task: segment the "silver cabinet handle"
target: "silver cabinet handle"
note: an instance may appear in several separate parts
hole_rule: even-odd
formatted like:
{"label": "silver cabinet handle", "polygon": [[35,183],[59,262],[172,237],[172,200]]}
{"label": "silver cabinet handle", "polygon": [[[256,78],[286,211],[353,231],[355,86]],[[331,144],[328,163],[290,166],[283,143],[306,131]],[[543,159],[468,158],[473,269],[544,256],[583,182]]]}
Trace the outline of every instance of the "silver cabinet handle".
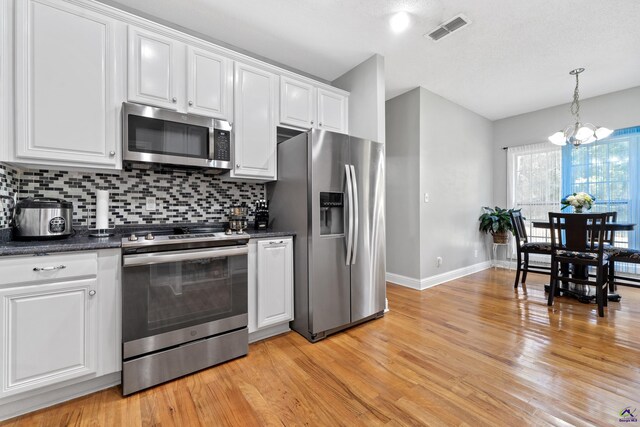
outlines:
{"label": "silver cabinet handle", "polygon": [[319,126],[322,127],[322,122],[321,123],[320,121]]}
{"label": "silver cabinet handle", "polygon": [[270,245],[277,244],[282,244],[285,242],[282,240],[278,242],[276,241],[272,241],[269,243]]}
{"label": "silver cabinet handle", "polygon": [[350,169],[352,177],[352,183],[354,196],[353,197],[354,202],[353,206],[354,216],[353,251],[352,256],[352,260],[351,264],[355,264],[358,246],[359,219],[359,210],[358,191],[356,175],[354,166],[350,164]]}
{"label": "silver cabinet handle", "polygon": [[37,271],[52,271],[64,269],[67,267],[64,265],[58,265],[58,266],[39,267],[35,267],[34,266],[33,271],[39,272]]}
{"label": "silver cabinet handle", "polygon": [[114,152],[116,151],[110,151],[109,154],[110,157],[114,157],[116,153]]}
{"label": "silver cabinet handle", "polygon": [[188,101],[189,106],[193,106],[193,101]]}
{"label": "silver cabinet handle", "polygon": [[177,102],[177,98],[175,97],[173,97],[172,100],[173,103],[176,103]]}
{"label": "silver cabinet handle", "polygon": [[346,260],[346,265],[350,265],[352,257],[353,227],[353,195],[351,173],[349,165],[345,164],[346,180],[347,191],[348,199],[348,208],[349,212],[348,219],[348,227],[346,235],[347,239]]}
{"label": "silver cabinet handle", "polygon": [[236,163],[236,168],[240,168],[240,164],[238,163]]}
{"label": "silver cabinet handle", "polygon": [[90,290],[89,293],[90,296],[94,296],[96,293],[96,291],[94,290]]}
{"label": "silver cabinet handle", "polygon": [[312,126],[314,123],[313,119],[310,123]]}

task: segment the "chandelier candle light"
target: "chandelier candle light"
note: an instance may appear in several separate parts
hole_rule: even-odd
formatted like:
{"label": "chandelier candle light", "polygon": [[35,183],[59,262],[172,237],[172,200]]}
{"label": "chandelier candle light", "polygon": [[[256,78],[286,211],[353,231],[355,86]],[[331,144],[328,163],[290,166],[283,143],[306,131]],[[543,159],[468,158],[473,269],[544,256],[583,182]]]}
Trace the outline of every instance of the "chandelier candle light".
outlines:
{"label": "chandelier candle light", "polygon": [[614,131],[604,127],[597,127],[590,123],[581,123],[580,118],[579,85],[579,74],[586,70],[583,68],[578,68],[570,71],[569,75],[575,75],[576,81],[576,85],[574,90],[573,101],[571,105],[570,110],[575,120],[575,124],[570,125],[563,131],[559,131],[550,136],[548,139],[552,144],[563,146],[567,144],[571,144],[576,148],[583,144],[588,144],[607,137]]}

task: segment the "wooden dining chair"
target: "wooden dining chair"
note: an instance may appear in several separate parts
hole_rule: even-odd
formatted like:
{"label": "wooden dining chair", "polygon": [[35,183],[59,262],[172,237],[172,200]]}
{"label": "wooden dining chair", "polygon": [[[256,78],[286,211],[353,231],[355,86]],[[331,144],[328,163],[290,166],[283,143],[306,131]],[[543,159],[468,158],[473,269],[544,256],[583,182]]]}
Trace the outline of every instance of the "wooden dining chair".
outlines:
{"label": "wooden dining chair", "polygon": [[[609,257],[605,249],[606,223],[607,213],[593,214],[567,214],[550,212],[549,217],[551,236],[551,279],[548,302],[549,307],[553,305],[554,298],[559,292],[559,282],[564,284],[571,283],[595,286],[596,290],[596,299],[599,317],[604,317],[604,308],[607,304],[607,292]],[[596,271],[595,280],[591,279],[588,273],[589,267],[594,267]],[[570,264],[574,267],[572,269],[560,268]],[[567,292],[567,288],[562,291]]]}
{"label": "wooden dining chair", "polygon": [[529,255],[534,254],[551,255],[551,244],[548,242],[529,242],[523,217],[521,211],[511,211],[510,216],[513,227],[516,244],[517,258],[517,264],[516,275],[513,289],[517,289],[521,274],[522,276],[522,285],[526,284],[527,273],[530,272],[550,275],[550,268],[543,266],[529,265]]}

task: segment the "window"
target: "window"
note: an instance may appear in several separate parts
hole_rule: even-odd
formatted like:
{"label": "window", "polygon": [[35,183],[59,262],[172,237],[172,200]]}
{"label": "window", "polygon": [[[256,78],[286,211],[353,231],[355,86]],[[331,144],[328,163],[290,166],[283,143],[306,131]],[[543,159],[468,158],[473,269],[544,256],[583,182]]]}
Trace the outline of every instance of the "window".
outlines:
{"label": "window", "polygon": [[545,230],[532,227],[532,220],[548,220],[548,211],[558,211],[560,208],[562,176],[562,151],[560,147],[547,143],[537,144],[508,148],[508,192],[507,203],[508,207],[520,208],[525,219],[525,224],[530,241],[547,240],[547,234]]}
{"label": "window", "polygon": [[[640,160],[640,126],[615,131],[611,136],[603,140],[576,148],[572,146],[558,147],[548,143],[544,143],[508,148],[508,185],[507,202],[509,207],[521,208],[526,219],[527,233],[532,241],[546,239],[547,231],[533,228],[531,224],[531,220],[548,220],[548,211],[559,211],[561,198],[574,192],[585,191],[597,198],[592,211],[597,212],[618,211],[618,221],[640,224],[640,172],[638,167]],[[615,238],[616,246],[640,249],[640,225],[632,232],[617,232]],[[640,273],[640,265],[622,265],[618,268],[623,271]]]}
{"label": "window", "polygon": [[[638,170],[638,151],[640,147],[640,127],[634,127],[615,131],[611,136],[601,141],[581,146],[577,149],[569,146],[563,147],[563,195],[581,191],[587,192],[597,198],[592,211],[597,212],[617,211],[619,222],[638,223],[640,216],[638,211],[640,198],[640,190]],[[637,226],[633,232],[617,232],[615,238],[615,246],[640,248],[640,230]],[[632,266],[621,266],[620,271],[632,271]]]}

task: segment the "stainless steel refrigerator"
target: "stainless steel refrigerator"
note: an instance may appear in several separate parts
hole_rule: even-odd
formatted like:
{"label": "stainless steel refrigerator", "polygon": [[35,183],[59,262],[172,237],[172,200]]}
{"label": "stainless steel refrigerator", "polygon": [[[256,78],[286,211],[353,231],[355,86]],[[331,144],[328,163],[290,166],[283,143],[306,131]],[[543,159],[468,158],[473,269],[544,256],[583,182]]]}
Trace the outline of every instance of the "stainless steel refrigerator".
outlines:
{"label": "stainless steel refrigerator", "polygon": [[384,144],[323,130],[310,130],[278,144],[278,181],[267,185],[272,229],[295,230],[294,260],[295,284],[293,329],[313,342],[353,325],[383,315],[385,306],[385,203]]}

